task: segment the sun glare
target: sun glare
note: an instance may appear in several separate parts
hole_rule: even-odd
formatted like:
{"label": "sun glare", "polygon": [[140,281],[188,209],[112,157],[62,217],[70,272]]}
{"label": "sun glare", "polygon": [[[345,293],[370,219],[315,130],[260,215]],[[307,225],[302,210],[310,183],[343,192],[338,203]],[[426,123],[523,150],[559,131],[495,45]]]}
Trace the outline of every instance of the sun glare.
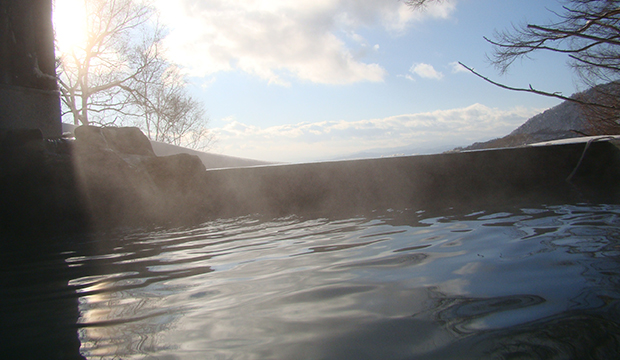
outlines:
{"label": "sun glare", "polygon": [[68,52],[84,43],[86,36],[86,22],[85,18],[86,14],[84,0],[54,0],[53,20],[57,43],[61,52]]}

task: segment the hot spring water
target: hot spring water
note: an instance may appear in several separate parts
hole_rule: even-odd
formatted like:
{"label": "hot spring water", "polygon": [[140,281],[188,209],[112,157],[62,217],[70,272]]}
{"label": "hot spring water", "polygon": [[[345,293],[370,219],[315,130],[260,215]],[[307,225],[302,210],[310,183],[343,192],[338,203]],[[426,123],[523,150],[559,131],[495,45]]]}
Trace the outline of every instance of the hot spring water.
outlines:
{"label": "hot spring water", "polygon": [[[615,358],[620,352],[620,276],[620,205],[565,205],[480,211],[472,213],[431,214],[420,211],[385,211],[372,216],[335,219],[294,216],[272,219],[255,216],[213,221],[192,228],[148,231],[131,230],[89,235],[80,245],[71,238],[37,261],[36,269],[16,261],[6,261],[1,281],[15,284],[11,293],[3,295],[2,317],[10,317],[17,307],[33,317],[14,319],[12,325],[22,334],[35,327],[43,308],[58,311],[57,301],[75,305],[75,318],[72,331],[80,341],[80,351],[87,359],[478,359],[483,358],[514,359]],[[25,281],[22,286],[17,278],[32,278],[34,272],[45,273],[45,281]],[[22,347],[28,352],[28,340],[21,335]],[[56,279],[60,287],[50,287],[50,279]],[[15,255],[4,253],[5,260]]]}

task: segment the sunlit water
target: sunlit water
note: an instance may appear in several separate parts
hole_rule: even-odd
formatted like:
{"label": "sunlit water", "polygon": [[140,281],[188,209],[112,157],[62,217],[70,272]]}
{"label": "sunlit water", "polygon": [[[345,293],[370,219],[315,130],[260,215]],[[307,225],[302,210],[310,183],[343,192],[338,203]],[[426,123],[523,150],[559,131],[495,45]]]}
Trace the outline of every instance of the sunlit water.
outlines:
{"label": "sunlit water", "polygon": [[[254,216],[208,222],[193,228],[144,232],[134,230],[89,236],[81,245],[71,244],[42,260],[39,271],[65,274],[67,286],[60,292],[43,283],[16,291],[39,307],[56,298],[72,298],[77,308],[77,331],[82,354],[89,359],[478,359],[482,358],[521,359],[617,358],[620,353],[620,276],[620,205],[579,206],[567,205],[437,216],[416,211],[386,211],[373,216],[342,219],[309,218],[300,216],[272,219]],[[16,266],[1,277],[15,276],[34,270]]]}

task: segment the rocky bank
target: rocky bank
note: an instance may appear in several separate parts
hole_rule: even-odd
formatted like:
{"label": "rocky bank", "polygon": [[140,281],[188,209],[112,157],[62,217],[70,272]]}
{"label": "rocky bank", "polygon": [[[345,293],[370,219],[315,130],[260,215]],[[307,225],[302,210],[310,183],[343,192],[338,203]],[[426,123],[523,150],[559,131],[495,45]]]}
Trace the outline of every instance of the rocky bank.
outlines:
{"label": "rocky bank", "polygon": [[15,130],[0,132],[0,164],[3,170],[0,176],[0,201],[2,205],[2,219],[0,229],[5,232],[15,232],[20,235],[64,233],[75,231],[103,230],[111,227],[194,223],[206,217],[212,210],[207,200],[209,195],[204,165],[196,155],[178,154],[167,156],[156,156],[149,141],[138,128],[103,128],[83,125],[75,130],[75,140],[63,139],[45,140],[38,130]]}

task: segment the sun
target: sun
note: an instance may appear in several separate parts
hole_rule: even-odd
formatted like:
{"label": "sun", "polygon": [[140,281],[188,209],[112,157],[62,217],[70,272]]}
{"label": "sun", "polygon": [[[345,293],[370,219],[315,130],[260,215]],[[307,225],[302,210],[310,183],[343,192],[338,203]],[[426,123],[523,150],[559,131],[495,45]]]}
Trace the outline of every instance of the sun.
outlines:
{"label": "sun", "polygon": [[85,0],[54,0],[53,19],[55,35],[58,47],[61,52],[69,52],[84,45],[86,38],[86,19]]}

